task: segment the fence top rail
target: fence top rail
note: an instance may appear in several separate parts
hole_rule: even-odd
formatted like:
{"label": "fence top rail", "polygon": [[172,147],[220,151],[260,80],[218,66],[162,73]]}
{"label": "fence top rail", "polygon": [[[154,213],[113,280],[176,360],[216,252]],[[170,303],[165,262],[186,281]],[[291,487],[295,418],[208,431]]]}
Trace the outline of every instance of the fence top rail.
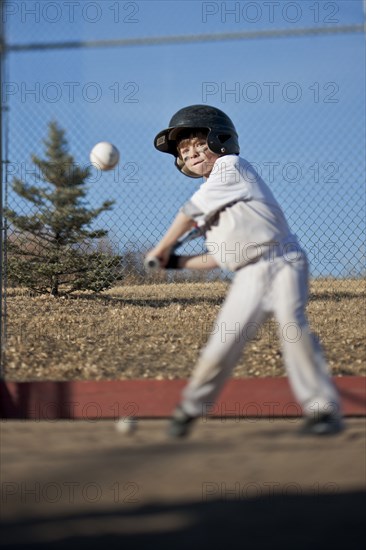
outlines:
{"label": "fence top rail", "polygon": [[352,24],[350,25],[342,25],[330,27],[309,27],[294,29],[281,29],[217,33],[213,33],[190,35],[180,35],[148,37],[142,37],[118,39],[102,40],[80,41],[46,42],[22,44],[0,44],[0,50],[7,52],[34,51],[56,49],[96,48],[111,47],[122,47],[192,43],[207,42],[245,40],[267,38],[296,37],[322,35],[347,34],[364,33],[366,27],[362,24]]}

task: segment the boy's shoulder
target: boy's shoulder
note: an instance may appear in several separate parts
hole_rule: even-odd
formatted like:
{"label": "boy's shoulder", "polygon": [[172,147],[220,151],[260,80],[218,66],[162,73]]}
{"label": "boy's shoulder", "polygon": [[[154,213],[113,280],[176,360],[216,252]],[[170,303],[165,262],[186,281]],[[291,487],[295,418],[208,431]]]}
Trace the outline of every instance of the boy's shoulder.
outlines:
{"label": "boy's shoulder", "polygon": [[245,175],[248,170],[252,170],[253,168],[249,162],[249,161],[238,155],[233,154],[231,155],[225,155],[219,158],[215,161],[214,168],[212,172],[214,174],[221,174],[225,172],[232,173],[237,172],[241,175]]}
{"label": "boy's shoulder", "polygon": [[233,155],[225,155],[220,157],[215,161],[214,168],[213,172],[218,171],[216,172],[221,172],[225,170],[229,170],[231,171],[236,168],[238,170],[242,159],[237,155],[231,154]]}
{"label": "boy's shoulder", "polygon": [[215,164],[222,165],[235,166],[239,167],[240,166],[246,166],[250,164],[247,160],[240,156],[235,154],[230,154],[232,155],[226,155],[222,156],[217,159]]}
{"label": "boy's shoulder", "polygon": [[239,155],[232,154],[230,155],[225,155],[218,158],[216,162],[219,163],[236,164],[243,160]]}

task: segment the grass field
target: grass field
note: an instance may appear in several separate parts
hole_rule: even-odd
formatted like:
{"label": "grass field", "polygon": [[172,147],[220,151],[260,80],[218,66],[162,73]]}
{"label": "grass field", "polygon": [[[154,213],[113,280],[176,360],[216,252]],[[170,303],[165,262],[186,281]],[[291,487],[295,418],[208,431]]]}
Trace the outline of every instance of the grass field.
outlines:
{"label": "grass field", "polygon": [[[48,296],[32,297],[25,291],[13,289],[7,292],[7,340],[5,374],[7,380],[20,381],[32,380],[121,379],[141,378],[164,379],[185,378],[189,376],[200,349],[208,337],[228,287],[226,281],[122,286],[97,295],[85,294],[65,299],[55,299]],[[321,339],[333,375],[364,375],[366,362],[365,323],[365,280],[312,280],[308,312],[312,329]],[[285,376],[274,321],[270,319],[246,349],[234,373],[235,377]]]}

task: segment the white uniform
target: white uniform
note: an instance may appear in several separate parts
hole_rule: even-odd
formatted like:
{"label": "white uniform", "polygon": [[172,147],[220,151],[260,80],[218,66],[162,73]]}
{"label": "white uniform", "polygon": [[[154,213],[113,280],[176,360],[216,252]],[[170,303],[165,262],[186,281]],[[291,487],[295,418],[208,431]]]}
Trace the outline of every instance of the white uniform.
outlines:
{"label": "white uniform", "polygon": [[209,177],[181,210],[201,225],[207,225],[206,246],[220,267],[235,271],[231,287],[214,326],[210,337],[201,354],[191,378],[183,393],[182,407],[189,415],[198,416],[207,410],[208,405],[214,402],[241,355],[243,348],[269,314],[273,313],[278,324],[285,365],[291,387],[305,414],[310,416],[319,413],[340,414],[339,397],[330,377],[325,359],[318,343],[310,332],[305,311],[308,295],[308,270],[307,259],[296,238],[291,232],[281,209],[270,190],[248,162],[236,155],[226,155],[217,160]]}

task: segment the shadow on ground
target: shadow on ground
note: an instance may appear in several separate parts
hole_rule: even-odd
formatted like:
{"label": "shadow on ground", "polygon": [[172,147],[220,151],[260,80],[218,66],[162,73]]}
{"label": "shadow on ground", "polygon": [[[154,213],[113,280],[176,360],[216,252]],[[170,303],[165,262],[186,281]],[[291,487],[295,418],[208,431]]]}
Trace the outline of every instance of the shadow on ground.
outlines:
{"label": "shadow on ground", "polygon": [[275,495],[257,498],[242,498],[238,494],[235,499],[211,499],[210,494],[202,495],[202,501],[179,503],[159,503],[132,508],[120,507],[89,513],[73,513],[51,517],[40,517],[3,523],[0,531],[3,549],[68,549],[121,548],[141,550],[151,548],[159,550],[185,550],[189,548],[202,550],[229,549],[282,549],[295,550],[322,549],[343,550],[347,548],[354,550],[364,548],[365,532],[364,528],[365,492],[355,491],[335,494]]}
{"label": "shadow on ground", "polygon": [[[134,306],[161,308],[169,307],[172,304],[179,304],[183,306],[191,306],[203,304],[217,305],[221,305],[225,298],[225,293],[223,295],[215,296],[170,297],[161,297],[140,297],[126,298],[121,295],[116,296],[101,294],[93,294],[89,295],[77,294],[67,297],[71,300],[83,301],[94,301],[101,302],[105,305]],[[343,300],[350,300],[362,298],[363,294],[350,291],[346,291],[328,292],[326,291],[321,293],[310,293],[309,297],[309,301],[316,301],[339,302]]]}

